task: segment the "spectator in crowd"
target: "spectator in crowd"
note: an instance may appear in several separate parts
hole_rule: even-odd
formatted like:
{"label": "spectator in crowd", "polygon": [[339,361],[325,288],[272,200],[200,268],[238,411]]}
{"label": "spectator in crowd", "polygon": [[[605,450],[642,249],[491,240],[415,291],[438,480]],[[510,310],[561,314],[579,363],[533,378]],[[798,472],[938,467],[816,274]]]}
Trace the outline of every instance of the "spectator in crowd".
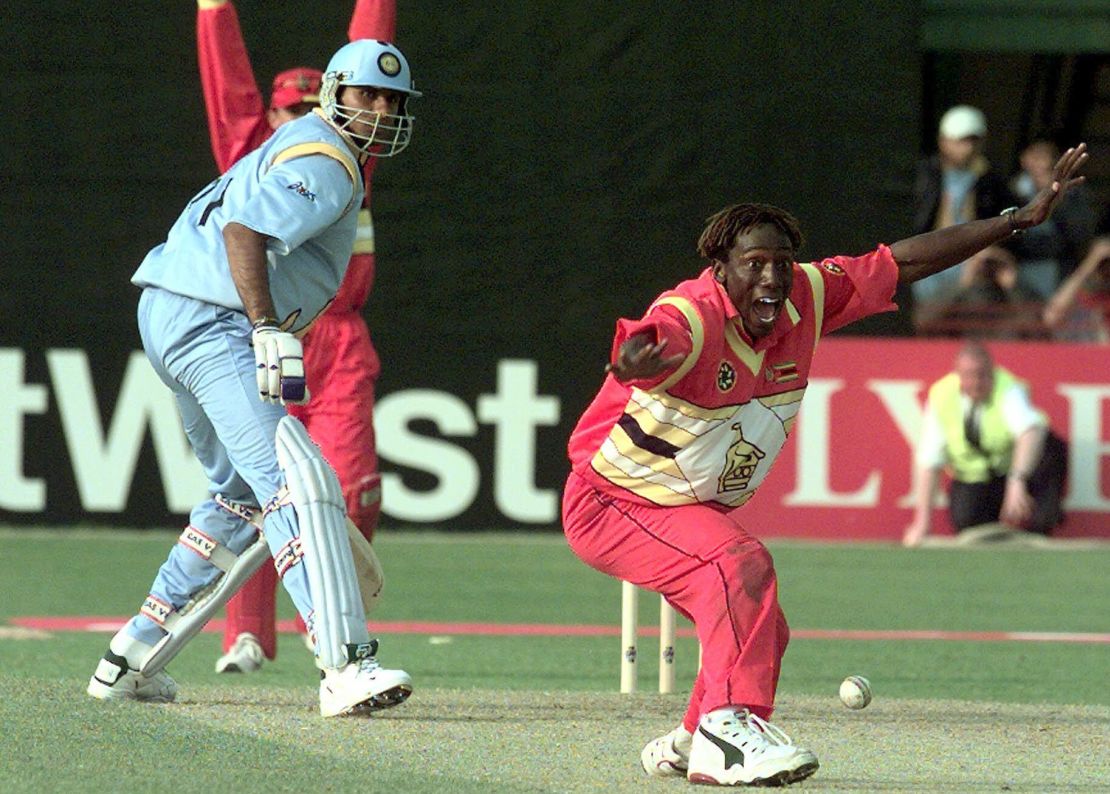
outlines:
{"label": "spectator in crowd", "polygon": [[968,342],[957,354],[953,371],[934,383],[929,389],[922,431],[916,453],[914,518],[902,537],[905,546],[918,546],[932,529],[933,507],[942,469],[947,466],[953,478],[948,496],[950,521],[957,531],[998,522],[1045,535],[1062,521],[1061,501],[1066,474],[1066,443],[1050,432],[1044,414],[1031,403],[1026,384],[1004,368],[996,365],[987,349],[979,342]]}
{"label": "spectator in crowd", "polygon": [[[1063,196],[1059,205],[1047,223],[1030,229],[1014,241],[1014,249],[1021,262],[1019,283],[1038,294],[1041,300],[1047,299],[1062,281],[1076,269],[1080,257],[1093,236],[1097,219],[1097,212],[1089,189],[1083,184]],[[1018,201],[1027,201],[1046,185],[1051,184],[1054,165],[1060,154],[1059,147],[1050,139],[1038,138],[1024,148],[1020,156],[1021,171],[1010,182]]]}
{"label": "spectator in crowd", "polygon": [[1054,339],[1064,341],[1110,343],[1110,235],[1095,238],[1078,268],[1061,285],[1044,307],[1043,318],[1044,325],[1051,331]]}
{"label": "spectator in crowd", "polygon": [[917,308],[914,319],[919,334],[929,336],[972,337],[999,339],[1044,339],[1049,335],[1041,320],[1042,299],[1020,282],[1018,260],[1006,244],[996,244],[988,247],[969,258],[962,267],[958,283],[931,302]]}
{"label": "spectator in crowd", "polygon": [[[919,162],[915,181],[913,233],[918,234],[972,220],[995,216],[1016,203],[1003,177],[994,171],[983,153],[983,146],[987,133],[986,118],[980,110],[969,105],[958,105],[948,110],[942,117],[938,128],[937,153]],[[952,268],[916,282],[911,286],[915,304],[928,303],[958,284],[960,268]]]}

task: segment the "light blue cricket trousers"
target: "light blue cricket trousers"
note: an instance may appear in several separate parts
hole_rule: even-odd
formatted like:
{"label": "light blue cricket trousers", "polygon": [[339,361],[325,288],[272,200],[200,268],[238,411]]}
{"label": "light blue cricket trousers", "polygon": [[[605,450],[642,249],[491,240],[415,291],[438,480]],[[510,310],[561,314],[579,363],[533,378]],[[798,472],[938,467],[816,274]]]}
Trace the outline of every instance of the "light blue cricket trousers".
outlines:
{"label": "light blue cricket trousers", "polygon": [[[192,509],[189,524],[238,554],[252,544],[258,534],[247,521],[223,509],[211,498],[218,494],[231,501],[254,506],[265,505],[285,482],[274,449],[278,421],[287,414],[283,406],[263,402],[259,399],[249,321],[240,313],[148,286],[139,297],[138,322],[144,350],[161,380],[173,391],[187,437],[209,481],[210,498]],[[159,570],[149,593],[178,610],[221,572],[191,548],[177,542]],[[264,529],[271,555],[275,555],[299,533],[296,514],[291,504],[266,515]],[[303,563],[287,568],[282,581],[313,635],[312,602]],[[155,644],[166,634],[158,624],[141,613],[130,620],[126,633],[146,643]]]}

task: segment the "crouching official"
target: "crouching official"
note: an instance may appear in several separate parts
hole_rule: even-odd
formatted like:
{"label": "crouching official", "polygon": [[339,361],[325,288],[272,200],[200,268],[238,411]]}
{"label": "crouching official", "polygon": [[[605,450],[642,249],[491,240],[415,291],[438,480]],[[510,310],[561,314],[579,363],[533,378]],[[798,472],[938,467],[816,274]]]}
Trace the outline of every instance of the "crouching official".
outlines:
{"label": "crouching official", "polygon": [[987,349],[979,342],[969,342],[957,354],[954,370],[933,384],[929,389],[923,428],[916,454],[915,514],[902,539],[905,546],[919,545],[932,529],[933,507],[942,469],[947,465],[952,476],[949,498],[950,521],[957,531],[999,522],[1021,529],[1047,535],[1062,519],[1061,503],[1067,471],[1067,444],[1049,430],[1045,415],[1031,403],[1025,383],[1004,368],[996,365]]}

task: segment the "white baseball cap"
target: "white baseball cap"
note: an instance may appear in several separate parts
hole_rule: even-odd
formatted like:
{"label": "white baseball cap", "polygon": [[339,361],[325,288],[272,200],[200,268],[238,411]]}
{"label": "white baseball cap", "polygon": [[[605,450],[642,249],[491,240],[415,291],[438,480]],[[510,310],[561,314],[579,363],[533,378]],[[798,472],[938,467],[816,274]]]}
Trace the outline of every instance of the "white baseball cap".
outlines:
{"label": "white baseball cap", "polygon": [[957,140],[969,137],[985,137],[987,132],[986,119],[981,110],[969,105],[958,105],[948,110],[942,117],[939,126],[939,133],[942,138]]}

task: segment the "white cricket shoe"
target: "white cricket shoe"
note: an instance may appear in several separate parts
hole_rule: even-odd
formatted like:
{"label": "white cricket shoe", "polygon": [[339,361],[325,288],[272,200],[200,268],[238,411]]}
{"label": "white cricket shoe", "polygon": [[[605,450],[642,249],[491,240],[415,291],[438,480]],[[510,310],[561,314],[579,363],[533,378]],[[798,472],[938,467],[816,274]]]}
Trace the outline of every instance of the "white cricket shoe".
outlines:
{"label": "white cricket shoe", "polygon": [[149,678],[138,671],[130,668],[125,658],[109,650],[101,660],[87,687],[87,693],[93,697],[104,700],[133,700],[164,703],[172,702],[176,698],[177,684],[166,672],[160,671]]}
{"label": "white cricket shoe", "polygon": [[320,696],[320,711],[324,717],[344,715],[357,711],[371,711],[389,708],[403,703],[410,695],[413,689],[411,677],[402,670],[394,670],[381,667],[374,655],[378,646],[376,639],[360,650],[354,661],[340,668],[328,668],[321,671]]}
{"label": "white cricket shoe", "polygon": [[647,743],[641,752],[641,763],[644,770],[648,775],[656,777],[686,777],[690,755],[692,736],[682,724],[674,730]]}
{"label": "white cricket shoe", "polygon": [[265,658],[262,647],[256,636],[248,632],[243,632],[237,636],[231,648],[215,662],[215,673],[248,673],[258,671],[262,666]]}
{"label": "white cricket shoe", "polygon": [[718,785],[753,785],[772,786],[785,785],[805,779],[816,771],[819,765],[816,756],[808,750],[794,746],[783,731],[752,714],[748,710],[719,709],[703,717],[692,740],[687,777],[690,782]]}

